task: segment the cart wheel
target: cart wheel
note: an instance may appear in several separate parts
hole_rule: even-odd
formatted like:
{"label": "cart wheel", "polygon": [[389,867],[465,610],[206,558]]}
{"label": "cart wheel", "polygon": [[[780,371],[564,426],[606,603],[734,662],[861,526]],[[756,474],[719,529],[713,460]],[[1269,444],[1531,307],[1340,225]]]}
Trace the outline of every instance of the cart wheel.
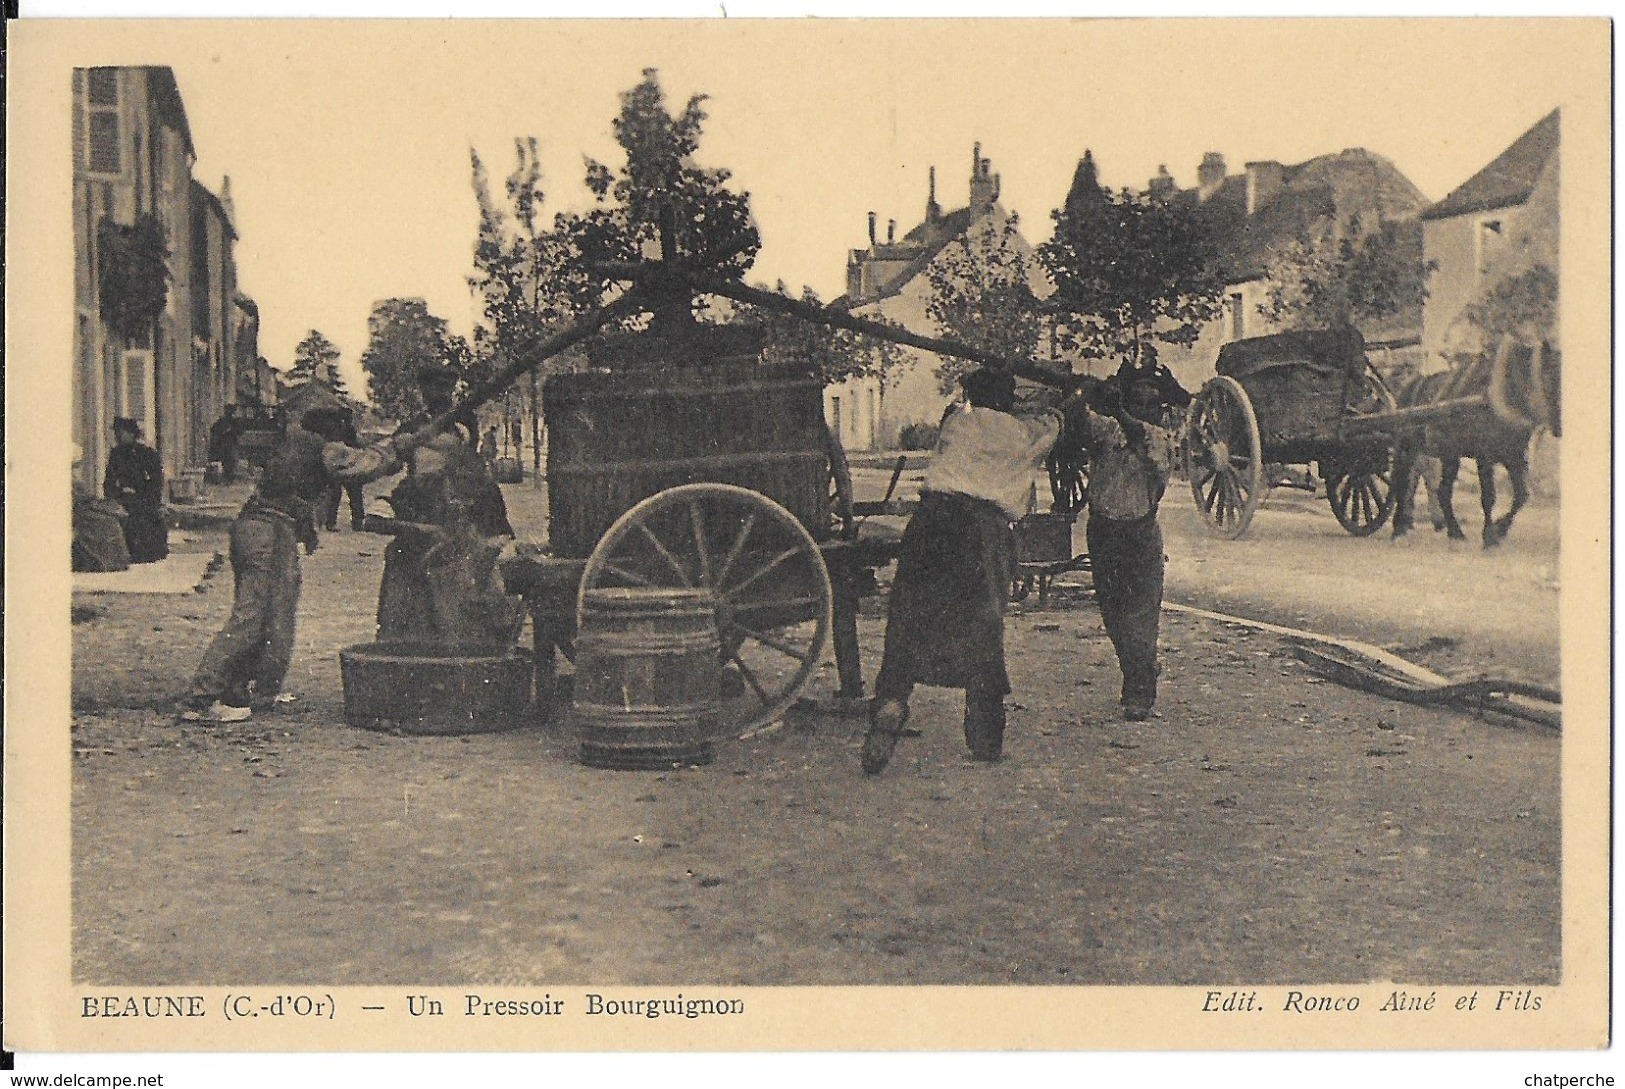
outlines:
{"label": "cart wheel", "polygon": [[577,599],[578,623],[590,590],[611,587],[642,587],[654,589],[707,588],[716,596],[716,619],[726,676],[718,731],[736,736],[771,722],[792,705],[818,669],[830,633],[832,598],[830,578],[818,546],[801,522],[781,506],[758,492],[728,484],[696,483],[668,489],[638,503],[613,523],[587,560]]}
{"label": "cart wheel", "polygon": [[1064,435],[1046,458],[1045,465],[1048,473],[1052,496],[1052,510],[1060,512],[1081,511],[1087,500],[1088,488],[1088,456],[1079,448],[1066,444]]}
{"label": "cart wheel", "polygon": [[1348,472],[1328,466],[1324,468],[1328,501],[1337,520],[1349,534],[1358,537],[1370,536],[1383,526],[1392,512],[1395,497],[1391,488],[1390,474],[1386,469],[1368,472]]}
{"label": "cart wheel", "polygon": [[849,464],[844,448],[831,428],[825,427],[825,438],[828,460],[827,464],[828,538],[850,540],[855,538],[857,527],[853,512],[853,486]]}
{"label": "cart wheel", "polygon": [[[1389,518],[1397,497],[1393,494],[1390,474],[1392,453],[1384,449],[1359,458],[1358,464],[1348,465],[1329,460],[1321,464],[1321,473],[1326,482],[1328,502],[1338,521],[1349,534],[1359,537],[1369,536],[1381,528]],[[1359,415],[1372,415],[1396,411],[1396,401],[1378,374],[1368,366],[1356,399],[1349,409]]]}
{"label": "cart wheel", "polygon": [[1234,540],[1246,531],[1264,492],[1262,447],[1256,415],[1244,388],[1231,377],[1219,376],[1206,383],[1193,404],[1186,444],[1186,469],[1199,514],[1215,534]]}

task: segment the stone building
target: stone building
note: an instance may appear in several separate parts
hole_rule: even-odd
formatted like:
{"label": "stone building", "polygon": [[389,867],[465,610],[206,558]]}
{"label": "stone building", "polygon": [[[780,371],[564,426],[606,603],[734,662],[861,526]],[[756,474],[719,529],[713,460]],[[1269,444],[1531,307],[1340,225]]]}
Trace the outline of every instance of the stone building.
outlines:
{"label": "stone building", "polygon": [[[849,251],[846,274],[847,292],[833,303],[861,317],[889,320],[923,336],[941,333],[928,314],[931,268],[953,247],[965,247],[983,232],[1000,233],[1013,217],[999,202],[1000,180],[978,144],[974,145],[966,206],[945,212],[937,201],[935,167],[931,168],[923,219],[899,238],[895,221],[888,221],[883,237],[875,213],[868,218],[869,245]],[[937,370],[942,359],[933,353],[907,348],[911,361],[890,373],[884,386],[875,378],[852,379],[826,388],[826,418],[848,449],[896,448],[900,433],[911,424],[936,425],[951,397],[940,391]],[[1025,256],[1032,257],[1032,247],[1017,232],[1014,243]],[[1035,272],[1034,291],[1044,294],[1050,287]]]}
{"label": "stone building", "polygon": [[1462,310],[1497,279],[1517,274],[1538,261],[1558,272],[1558,185],[1557,168],[1560,139],[1560,112],[1555,110],[1530,128],[1493,160],[1436,204],[1421,213],[1425,259],[1436,263],[1423,313],[1422,342],[1428,371],[1445,369],[1450,329]]}
{"label": "stone building", "polygon": [[73,440],[84,454],[78,470],[86,484],[98,487],[116,415],[134,417],[162,458],[167,477],[178,487],[201,475],[206,462],[208,428],[236,395],[239,321],[233,248],[236,237],[229,204],[192,179],[195,149],[179,87],[169,67],[76,68],[72,74],[74,294]]}
{"label": "stone building", "polygon": [[[1351,148],[1290,165],[1274,161],[1248,161],[1242,173],[1230,173],[1223,154],[1208,151],[1197,168],[1197,185],[1174,196],[1203,205],[1215,219],[1220,236],[1221,255],[1228,270],[1221,317],[1205,326],[1195,344],[1185,347],[1158,344],[1159,357],[1192,392],[1213,376],[1219,348],[1230,341],[1282,331],[1261,312],[1272,286],[1267,273],[1268,258],[1279,248],[1329,229],[1347,231],[1357,216],[1363,230],[1374,230],[1381,221],[1401,222],[1400,240],[1421,262],[1421,231],[1415,219],[1426,203],[1422,193],[1388,159],[1362,148]],[[1419,338],[1422,314],[1407,312],[1362,331],[1378,356],[1388,354],[1396,366]],[[1174,185],[1165,171],[1149,183],[1152,191]]]}

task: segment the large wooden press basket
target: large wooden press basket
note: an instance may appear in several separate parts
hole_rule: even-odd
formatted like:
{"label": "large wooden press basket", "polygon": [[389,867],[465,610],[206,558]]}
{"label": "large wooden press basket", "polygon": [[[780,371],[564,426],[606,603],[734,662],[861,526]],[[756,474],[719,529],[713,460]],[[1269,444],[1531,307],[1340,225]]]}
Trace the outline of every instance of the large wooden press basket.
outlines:
{"label": "large wooden press basket", "polygon": [[820,541],[830,526],[829,441],[823,420],[821,379],[736,356],[712,363],[672,365],[657,359],[644,365],[552,376],[545,385],[545,416],[549,437],[548,469],[551,551],[561,557],[587,557],[616,519],[644,499],[674,486],[702,482],[737,485],[768,497],[787,509]]}

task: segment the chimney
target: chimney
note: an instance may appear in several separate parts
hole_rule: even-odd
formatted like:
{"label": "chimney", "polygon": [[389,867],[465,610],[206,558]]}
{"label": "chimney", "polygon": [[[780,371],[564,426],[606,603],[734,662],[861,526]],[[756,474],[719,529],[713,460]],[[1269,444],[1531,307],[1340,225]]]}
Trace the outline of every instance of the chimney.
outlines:
{"label": "chimney", "polygon": [[926,209],[926,220],[930,223],[938,222],[942,216],[942,211],[936,199],[936,176],[935,167],[931,166],[929,170],[929,180],[928,199]]}
{"label": "chimney", "polygon": [[1165,201],[1173,197],[1178,188],[1175,180],[1168,171],[1165,164],[1160,164],[1157,175],[1149,180],[1147,190],[1152,200],[1157,201]]}
{"label": "chimney", "polygon": [[980,156],[980,142],[975,145],[973,160],[973,172],[970,185],[970,209],[972,214],[976,215],[989,209],[998,196],[997,181],[990,171],[991,161]]}
{"label": "chimney", "polygon": [[873,210],[868,213],[868,237],[871,246],[875,245],[876,241],[877,215]]}
{"label": "chimney", "polygon": [[895,243],[895,235],[896,223],[895,219],[888,219],[887,238],[887,244],[891,245]]}
{"label": "chimney", "polygon": [[1284,173],[1284,166],[1278,161],[1258,161],[1246,163],[1246,174],[1247,184],[1246,195],[1247,215],[1253,215],[1271,200],[1282,185]]}
{"label": "chimney", "polygon": [[229,224],[235,229],[235,214],[233,201],[231,193],[231,181],[229,175],[225,175],[222,182],[219,199]]}
{"label": "chimney", "polygon": [[1197,170],[1199,200],[1205,201],[1211,197],[1223,183],[1226,176],[1227,167],[1223,154],[1216,152],[1206,152]]}

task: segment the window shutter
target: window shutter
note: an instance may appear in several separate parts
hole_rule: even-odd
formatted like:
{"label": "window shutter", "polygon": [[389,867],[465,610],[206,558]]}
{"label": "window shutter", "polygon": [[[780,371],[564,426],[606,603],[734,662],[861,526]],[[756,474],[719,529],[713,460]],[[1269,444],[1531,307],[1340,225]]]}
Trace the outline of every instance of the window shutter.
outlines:
{"label": "window shutter", "polygon": [[117,69],[108,67],[90,68],[88,74],[88,82],[89,100],[92,105],[107,106],[117,106],[119,102],[118,73]]}
{"label": "window shutter", "polygon": [[88,169],[94,172],[109,174],[119,174],[121,167],[119,117],[115,110],[93,110],[89,117]]}

